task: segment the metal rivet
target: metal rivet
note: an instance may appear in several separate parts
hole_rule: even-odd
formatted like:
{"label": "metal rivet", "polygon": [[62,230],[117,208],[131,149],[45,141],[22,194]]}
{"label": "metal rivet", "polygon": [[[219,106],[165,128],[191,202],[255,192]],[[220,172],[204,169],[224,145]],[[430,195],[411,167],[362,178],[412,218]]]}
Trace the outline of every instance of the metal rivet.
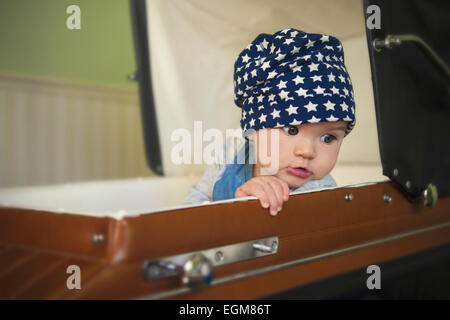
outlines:
{"label": "metal rivet", "polygon": [[407,180],[405,185],[407,189],[410,189],[411,185],[411,183],[408,179],[408,182]]}
{"label": "metal rivet", "polygon": [[393,171],[394,176],[398,176],[398,174],[399,172],[397,168],[396,167]]}
{"label": "metal rivet", "polygon": [[383,197],[384,202],[386,203],[390,203],[392,200],[392,198],[389,194],[385,193]]}
{"label": "metal rivet", "polygon": [[217,251],[215,255],[215,258],[216,262],[220,262],[224,260],[224,256],[222,251]]}
{"label": "metal rivet", "polygon": [[436,205],[439,197],[438,195],[438,191],[436,186],[432,184],[428,184],[425,190],[423,191],[422,196],[425,207],[426,206],[430,208],[434,208]]}
{"label": "metal rivet", "polygon": [[102,243],[104,240],[104,235],[102,234],[94,234],[92,237],[92,241],[95,243]]}
{"label": "metal rivet", "polygon": [[157,277],[159,276],[161,272],[159,267],[155,265],[150,265],[146,270],[148,275],[150,278]]}
{"label": "metal rivet", "polygon": [[381,50],[379,43],[379,42],[383,40],[375,39],[374,39],[372,43],[372,45],[374,49],[376,52],[380,52]]}
{"label": "metal rivet", "polygon": [[345,197],[346,202],[347,201],[351,201],[354,200],[354,195],[352,194],[346,194]]}
{"label": "metal rivet", "polygon": [[272,252],[276,252],[278,249],[278,243],[277,241],[273,241],[271,244],[271,246]]}

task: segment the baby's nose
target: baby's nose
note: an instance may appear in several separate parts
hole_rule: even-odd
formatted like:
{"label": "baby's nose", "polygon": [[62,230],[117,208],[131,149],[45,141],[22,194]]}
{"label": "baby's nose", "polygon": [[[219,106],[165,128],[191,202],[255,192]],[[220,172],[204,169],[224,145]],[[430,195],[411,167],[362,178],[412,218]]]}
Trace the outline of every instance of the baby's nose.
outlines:
{"label": "baby's nose", "polygon": [[315,153],[314,147],[313,144],[307,141],[302,141],[298,143],[297,143],[294,149],[294,153],[296,156],[300,156],[304,158],[310,159],[314,157]]}

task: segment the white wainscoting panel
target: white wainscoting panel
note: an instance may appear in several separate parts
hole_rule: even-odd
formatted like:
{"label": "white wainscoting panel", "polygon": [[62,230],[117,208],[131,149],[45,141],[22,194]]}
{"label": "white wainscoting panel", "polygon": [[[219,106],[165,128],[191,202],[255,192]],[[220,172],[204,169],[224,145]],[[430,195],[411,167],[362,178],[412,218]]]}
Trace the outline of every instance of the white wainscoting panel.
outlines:
{"label": "white wainscoting panel", "polygon": [[64,82],[5,75],[0,75],[0,188],[31,185],[55,184],[82,181],[103,180],[154,175],[146,164],[138,95],[137,89],[117,88],[75,84]]}

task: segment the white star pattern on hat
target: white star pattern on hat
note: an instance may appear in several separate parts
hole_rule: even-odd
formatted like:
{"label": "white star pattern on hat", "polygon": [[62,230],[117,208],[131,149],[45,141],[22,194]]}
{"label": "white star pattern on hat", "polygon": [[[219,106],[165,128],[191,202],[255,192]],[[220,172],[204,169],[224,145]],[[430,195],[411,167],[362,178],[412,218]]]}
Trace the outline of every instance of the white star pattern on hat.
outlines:
{"label": "white star pattern on hat", "polygon": [[261,67],[262,70],[264,71],[268,68],[270,67],[270,63],[268,61],[264,62],[264,63]]}
{"label": "white star pattern on hat", "polygon": [[325,90],[325,88],[320,88],[322,87],[318,86],[314,89],[312,90],[316,92],[316,94],[323,94]]}
{"label": "white star pattern on hat", "polygon": [[306,48],[309,48],[313,46],[315,42],[315,41],[308,40],[308,43],[306,44]]}
{"label": "white star pattern on hat", "polygon": [[318,71],[318,68],[319,64],[312,63],[309,65],[308,66],[310,70],[309,70],[310,72],[314,71]]}
{"label": "white star pattern on hat", "polygon": [[347,121],[352,121],[352,120],[348,115],[342,120]]}
{"label": "white star pattern on hat", "polygon": [[330,73],[328,76],[328,81],[331,82],[335,82],[335,75],[334,77],[333,73]]}
{"label": "white star pattern on hat", "polygon": [[309,60],[311,57],[311,55],[305,55],[301,57],[298,57],[302,59],[305,61]]}
{"label": "white star pattern on hat", "polygon": [[317,108],[317,104],[313,104],[310,100],[308,104],[304,106],[307,110],[307,112],[316,111],[317,111],[316,106]]}
{"label": "white star pattern on hat", "polygon": [[270,53],[272,54],[276,48],[274,44],[272,43],[271,47],[270,48]]}
{"label": "white star pattern on hat", "polygon": [[286,88],[287,81],[280,80],[279,84],[275,86],[279,87],[277,88],[279,89]]}
{"label": "white star pattern on hat", "polygon": [[300,49],[300,47],[298,47],[294,46],[293,50],[290,51],[290,52],[292,55],[298,53]]}
{"label": "white star pattern on hat", "polygon": [[261,114],[260,118],[259,116],[260,123],[261,123],[266,121],[266,115],[265,114]]}
{"label": "white star pattern on hat", "polygon": [[301,72],[302,68],[302,66],[297,66],[293,68],[292,67],[292,72]]}
{"label": "white star pattern on hat", "polygon": [[334,122],[340,119],[338,118],[336,118],[332,115],[329,116],[331,117],[326,118],[327,121]]}
{"label": "white star pattern on hat", "polygon": [[308,97],[312,97],[314,95],[310,94],[307,94],[308,90],[307,88],[306,90],[300,87],[297,91],[294,91],[299,95],[297,96],[302,96],[306,98]]}
{"label": "white star pattern on hat", "polygon": [[339,89],[334,86],[331,88],[330,89],[333,93],[334,94],[336,95],[339,94]]}
{"label": "white star pattern on hat", "polygon": [[281,99],[283,99],[287,100],[288,98],[289,92],[282,90],[281,90],[279,94],[277,95],[279,95]]}
{"label": "white star pattern on hat", "polygon": [[273,119],[281,117],[280,116],[280,110],[274,109],[272,113],[271,114],[271,115]]}
{"label": "white star pattern on hat", "polygon": [[334,108],[335,104],[330,102],[330,100],[328,100],[327,103],[324,104],[324,107],[325,105],[327,111],[330,110],[334,110]]}
{"label": "white star pattern on hat", "polygon": [[274,71],[269,72],[268,77],[266,78],[270,79],[275,78],[275,77],[277,74],[277,72],[273,70]]}
{"label": "white star pattern on hat", "polygon": [[262,44],[265,49],[267,49],[267,47],[269,43],[269,41],[268,43],[266,39],[263,39],[263,40]]}
{"label": "white star pattern on hat", "polygon": [[286,54],[283,54],[279,53],[281,54],[277,54],[279,55],[274,59],[279,61],[282,60],[286,57]]}
{"label": "white star pattern on hat", "polygon": [[320,118],[316,118],[314,115],[310,120],[307,121],[311,123],[316,123],[320,122],[321,119]]}
{"label": "white star pattern on hat", "polygon": [[296,78],[295,78],[292,80],[296,83],[294,84],[297,85],[300,83],[304,83],[304,77],[299,77],[301,76],[297,75]]}
{"label": "white star pattern on hat", "polygon": [[249,60],[250,58],[247,53],[246,55],[242,57],[242,61],[245,63],[247,63]]}
{"label": "white star pattern on hat", "polygon": [[293,114],[297,114],[297,111],[298,107],[293,107],[292,104],[291,104],[288,109],[285,110],[289,113],[289,115]]}
{"label": "white star pattern on hat", "polygon": [[321,35],[323,36],[319,39],[323,42],[325,42],[329,41],[329,36],[327,35]]}
{"label": "white star pattern on hat", "polygon": [[289,45],[290,43],[294,42],[294,39],[290,38],[286,38],[284,44],[285,44]]}
{"label": "white star pattern on hat", "polygon": [[342,109],[342,111],[348,111],[348,105],[344,102],[341,104],[340,105]]}

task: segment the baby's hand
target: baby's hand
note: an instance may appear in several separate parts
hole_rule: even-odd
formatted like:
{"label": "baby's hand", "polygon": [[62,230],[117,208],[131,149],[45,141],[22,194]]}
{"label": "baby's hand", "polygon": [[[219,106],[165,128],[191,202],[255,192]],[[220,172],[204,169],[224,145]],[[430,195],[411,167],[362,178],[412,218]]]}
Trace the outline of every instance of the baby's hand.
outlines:
{"label": "baby's hand", "polygon": [[259,200],[263,208],[270,208],[270,215],[276,215],[282,208],[284,202],[288,200],[290,191],[287,183],[273,176],[267,175],[265,176],[259,176],[251,179],[237,189],[235,193],[235,198],[250,196],[256,196]]}

